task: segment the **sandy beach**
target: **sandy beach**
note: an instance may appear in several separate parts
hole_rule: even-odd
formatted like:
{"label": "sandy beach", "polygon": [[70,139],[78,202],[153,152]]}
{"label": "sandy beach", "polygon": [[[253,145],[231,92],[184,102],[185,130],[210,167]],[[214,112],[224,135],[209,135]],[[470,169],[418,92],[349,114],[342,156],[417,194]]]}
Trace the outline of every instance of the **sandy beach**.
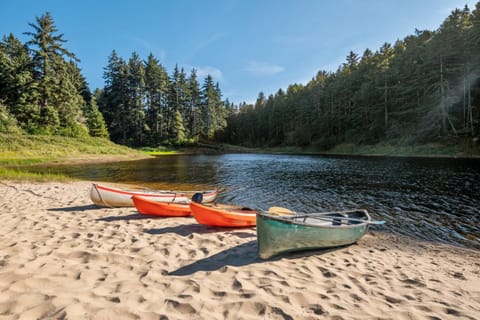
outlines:
{"label": "sandy beach", "polygon": [[265,261],[258,259],[255,228],[239,229],[210,228],[196,224],[194,218],[152,218],[139,215],[134,208],[100,208],[91,204],[88,194],[91,182],[73,182],[23,183],[0,180],[0,319],[264,319],[480,319],[480,251],[441,244],[430,243],[372,230],[356,244],[332,250],[293,254]]}

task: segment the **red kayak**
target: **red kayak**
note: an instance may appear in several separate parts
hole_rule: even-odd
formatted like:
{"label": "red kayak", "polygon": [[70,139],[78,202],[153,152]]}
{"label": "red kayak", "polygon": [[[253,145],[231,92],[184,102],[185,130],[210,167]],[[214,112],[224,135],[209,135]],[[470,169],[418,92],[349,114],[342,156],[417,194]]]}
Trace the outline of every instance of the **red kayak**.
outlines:
{"label": "red kayak", "polygon": [[141,196],[133,195],[132,200],[138,212],[142,214],[159,216],[164,217],[177,217],[190,216],[192,212],[188,203],[163,202],[153,201]]}

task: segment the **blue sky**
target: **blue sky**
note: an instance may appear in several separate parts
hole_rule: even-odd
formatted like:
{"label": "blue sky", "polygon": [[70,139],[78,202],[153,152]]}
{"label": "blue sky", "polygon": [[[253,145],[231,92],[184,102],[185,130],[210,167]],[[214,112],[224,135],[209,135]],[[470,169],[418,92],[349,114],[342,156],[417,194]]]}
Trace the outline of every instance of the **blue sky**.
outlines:
{"label": "blue sky", "polygon": [[90,0],[72,1],[50,0],[0,0],[0,37],[12,33],[23,41],[29,40],[21,33],[33,30],[28,24],[49,10],[59,31],[68,42],[64,46],[72,52],[81,60],[79,64],[92,89],[104,87],[103,72],[112,49],[127,60],[135,50],[145,60],[151,51],[171,73],[176,63],[189,73],[195,67],[202,81],[209,72],[219,84],[224,97],[236,103],[254,102],[260,91],[268,95],[295,83],[306,83],[320,70],[335,71],[351,50],[361,55],[366,48],[376,51],[385,42],[393,43],[397,40],[414,33],[415,29],[435,30],[454,8],[462,8],[466,3],[472,10],[477,0],[250,0],[164,0]]}

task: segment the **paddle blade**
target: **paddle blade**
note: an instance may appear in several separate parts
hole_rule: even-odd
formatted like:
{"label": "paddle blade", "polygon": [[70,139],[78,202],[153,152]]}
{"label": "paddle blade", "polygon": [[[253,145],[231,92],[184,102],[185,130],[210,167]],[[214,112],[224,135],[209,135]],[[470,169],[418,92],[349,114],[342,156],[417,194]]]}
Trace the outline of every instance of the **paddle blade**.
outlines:
{"label": "paddle blade", "polygon": [[286,208],[280,207],[273,206],[275,207],[269,207],[268,213],[274,215],[289,215],[294,214],[294,212]]}
{"label": "paddle blade", "polygon": [[369,221],[368,224],[381,225],[386,223],[386,221],[379,221],[371,220],[373,221]]}

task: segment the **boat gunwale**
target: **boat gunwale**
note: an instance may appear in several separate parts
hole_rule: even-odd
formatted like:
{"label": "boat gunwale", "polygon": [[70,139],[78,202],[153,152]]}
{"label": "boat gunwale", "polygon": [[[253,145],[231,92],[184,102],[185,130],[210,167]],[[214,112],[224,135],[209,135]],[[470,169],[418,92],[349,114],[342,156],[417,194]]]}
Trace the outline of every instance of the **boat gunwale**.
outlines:
{"label": "boat gunwale", "polygon": [[173,206],[180,207],[189,206],[190,204],[190,202],[173,202],[175,201],[161,202],[150,199],[153,197],[146,197],[142,195],[134,194],[131,198],[139,199],[141,201],[145,202],[158,206]]}
{"label": "boat gunwale", "polygon": [[[164,197],[181,196],[188,197],[189,194],[199,192],[197,191],[178,191],[178,192],[170,190],[140,190],[142,189],[136,190],[131,190],[101,185],[102,184],[93,183],[93,187],[98,190],[98,189],[118,194],[125,195],[150,197]],[[205,191],[201,191],[202,195],[210,197],[218,193],[218,190],[207,190]]]}
{"label": "boat gunwale", "polygon": [[[210,204],[197,203],[192,201],[190,205],[194,204],[200,206],[200,208],[206,208],[203,210],[208,210],[213,212],[213,213],[218,215],[241,216],[250,217],[258,215],[258,211],[250,208],[249,213],[240,212],[242,207],[240,205],[238,209],[232,208],[224,208],[215,206],[215,204],[210,205]],[[192,212],[193,214],[193,209]]]}
{"label": "boat gunwale", "polygon": [[[257,215],[262,217],[266,219],[283,222],[288,224],[306,226],[304,227],[321,228],[344,229],[348,229],[361,227],[368,226],[372,220],[367,210],[363,209],[358,209],[356,210],[334,211],[330,212],[320,213],[323,215],[337,213],[348,213],[361,211],[364,212],[367,218],[364,223],[362,222],[355,224],[325,225],[313,224],[300,221],[296,221],[291,218],[300,217],[307,217],[307,218],[311,215],[320,214],[318,213],[305,213],[290,215],[286,215],[284,217],[277,215],[273,215],[266,212],[257,212]],[[341,220],[341,217],[338,218]],[[289,218],[285,218],[288,216]],[[314,216],[311,218],[315,218]]]}

